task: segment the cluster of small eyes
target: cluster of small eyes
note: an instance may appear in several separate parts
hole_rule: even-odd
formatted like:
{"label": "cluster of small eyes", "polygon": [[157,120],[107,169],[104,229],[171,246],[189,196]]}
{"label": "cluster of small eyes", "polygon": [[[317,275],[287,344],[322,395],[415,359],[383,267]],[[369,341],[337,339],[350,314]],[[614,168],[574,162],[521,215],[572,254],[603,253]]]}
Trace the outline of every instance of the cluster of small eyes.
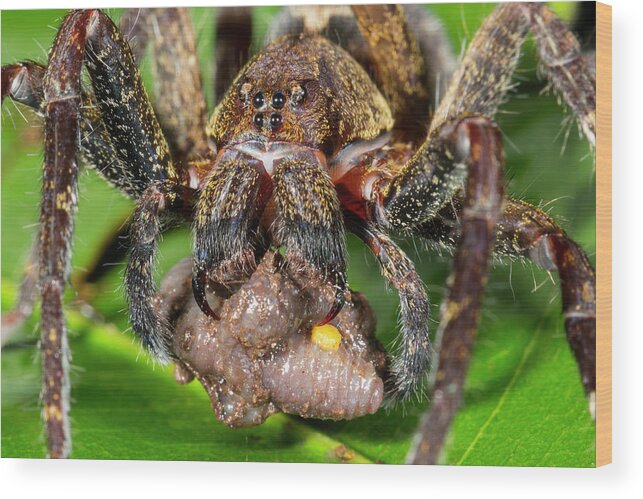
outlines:
{"label": "cluster of small eyes", "polygon": [[[287,98],[283,93],[278,91],[273,94],[270,101],[270,105],[275,112],[271,113],[269,119],[269,124],[272,130],[278,129],[283,123],[282,113],[277,112],[286,106]],[[305,95],[305,91],[302,87],[298,86],[292,91],[291,101],[292,105],[298,106],[303,102]],[[253,106],[258,110],[264,109],[266,105],[266,98],[262,92],[257,92],[252,99]],[[264,112],[257,112],[253,118],[254,125],[259,129],[263,128],[265,121]]]}

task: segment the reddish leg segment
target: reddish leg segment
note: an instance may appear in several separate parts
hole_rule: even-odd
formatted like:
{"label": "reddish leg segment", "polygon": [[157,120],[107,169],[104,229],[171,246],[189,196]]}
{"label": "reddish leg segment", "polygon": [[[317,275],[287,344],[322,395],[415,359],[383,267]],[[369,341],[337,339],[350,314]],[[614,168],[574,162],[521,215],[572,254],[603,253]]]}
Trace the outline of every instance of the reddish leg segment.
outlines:
{"label": "reddish leg segment", "polygon": [[[501,256],[528,258],[546,270],[554,270],[559,273],[563,310],[568,341],[578,364],[584,388],[590,402],[590,411],[593,415],[594,394],[596,383],[596,323],[595,319],[596,301],[595,273],[583,250],[561,229],[551,217],[541,210],[521,200],[508,199],[505,205],[503,214],[496,228],[497,232],[495,254]],[[444,208],[437,217],[415,228],[414,233],[433,242],[452,249],[461,231],[460,223],[462,207],[462,200],[458,198],[451,205]]]}
{"label": "reddish leg segment", "polygon": [[[69,386],[68,371],[69,355],[63,306],[63,293],[69,274],[70,251],[73,232],[73,217],[77,201],[78,153],[79,145],[82,97],[80,80],[83,63],[87,57],[88,70],[106,127],[114,144],[116,153],[128,169],[121,173],[131,181],[133,193],[154,179],[161,179],[174,175],[167,148],[144,91],[127,45],[109,19],[98,11],[74,11],[65,18],[55,40],[43,82],[45,125],[45,157],[39,238],[40,255],[39,264],[42,304],[41,327],[41,341],[43,372],[43,414],[48,436],[48,449],[51,457],[67,457],[70,451],[69,420]],[[115,73],[105,68],[121,68]]]}
{"label": "reddish leg segment", "polygon": [[507,204],[501,221],[498,225],[498,244],[500,252],[526,256],[545,269],[558,271],[560,282],[567,338],[579,366],[581,377],[586,394],[590,400],[590,410],[594,416],[594,397],[596,386],[596,289],[595,274],[585,254],[547,214],[524,202],[513,200]]}
{"label": "reddish leg segment", "polygon": [[449,290],[447,298],[442,307],[440,326],[438,330],[439,357],[431,407],[423,422],[415,445],[409,456],[409,462],[416,464],[432,464],[436,463],[452,420],[462,400],[462,392],[479,318],[479,314],[490,258],[494,245],[496,224],[502,213],[504,185],[504,159],[500,132],[490,120],[481,117],[463,118],[450,127],[451,133],[444,137],[447,148],[453,151],[454,159],[464,161],[468,172],[461,223],[461,233],[453,263],[453,270],[448,282]]}
{"label": "reddish leg segment", "polygon": [[78,166],[77,159],[81,99],[80,86],[80,74],[86,41],[88,36],[87,25],[92,17],[92,12],[75,12],[66,18],[55,40],[49,62],[49,69],[44,78],[45,120],[45,158],[41,207],[39,240],[40,254],[39,263],[42,306],[41,319],[41,345],[43,380],[42,400],[44,420],[47,432],[47,445],[50,457],[59,458],[67,457],[70,451],[69,404],[69,353],[63,307],[63,294],[69,271],[70,253],[73,230],[74,212],[76,207]]}

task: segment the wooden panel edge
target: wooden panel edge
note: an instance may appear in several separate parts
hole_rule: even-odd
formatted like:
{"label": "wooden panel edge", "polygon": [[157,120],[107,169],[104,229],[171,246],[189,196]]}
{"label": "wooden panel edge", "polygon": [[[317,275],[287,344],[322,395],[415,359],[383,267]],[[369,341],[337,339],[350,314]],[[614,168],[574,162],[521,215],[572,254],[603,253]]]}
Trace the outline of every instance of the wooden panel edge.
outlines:
{"label": "wooden panel edge", "polygon": [[597,335],[596,339],[597,355],[596,424],[596,465],[601,466],[612,463],[612,265],[612,101],[612,6],[596,2],[596,9],[596,87],[597,97],[596,116],[597,132],[596,155],[596,169],[597,251],[596,263],[597,267]]}

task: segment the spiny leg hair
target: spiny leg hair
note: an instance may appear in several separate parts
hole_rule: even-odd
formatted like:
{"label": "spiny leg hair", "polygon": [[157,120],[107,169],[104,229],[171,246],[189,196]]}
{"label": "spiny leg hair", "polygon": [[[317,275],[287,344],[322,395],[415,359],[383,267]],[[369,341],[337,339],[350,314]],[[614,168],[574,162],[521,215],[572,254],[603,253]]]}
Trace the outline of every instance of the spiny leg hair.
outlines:
{"label": "spiny leg hair", "polygon": [[154,108],[162,130],[172,152],[173,160],[177,163],[184,164],[189,160],[201,158],[209,154],[209,148],[205,134],[207,120],[206,107],[196,49],[196,40],[188,10],[184,8],[153,8],[149,9],[127,9],[123,14],[120,21],[121,32],[131,40],[131,44],[135,47],[135,58],[139,63],[147,47],[151,45],[151,63],[154,76],[153,83]]}
{"label": "spiny leg hair", "polygon": [[[67,457],[71,449],[69,429],[69,386],[68,369],[69,357],[62,297],[69,274],[71,245],[73,233],[73,217],[77,202],[78,154],[80,144],[83,98],[80,81],[82,65],[86,63],[98,105],[117,157],[128,166],[120,172],[133,193],[141,193],[149,182],[175,176],[168,149],[154,116],[126,43],[111,21],[99,11],[72,11],[64,20],[56,36],[47,68],[42,78],[43,98],[42,108],[45,118],[45,157],[39,238],[39,277],[42,302],[41,327],[41,341],[43,372],[43,416],[47,430],[49,456],[54,457]],[[3,67],[3,95],[19,96],[26,72],[32,82],[38,80],[36,65],[22,68],[9,79]],[[38,91],[32,87],[31,91],[36,102]],[[116,73],[110,68],[120,68]]]}
{"label": "spiny leg hair", "polygon": [[186,219],[191,217],[191,206],[195,197],[193,190],[170,181],[152,183],[139,199],[133,214],[130,226],[130,253],[125,272],[125,288],[129,305],[131,326],[138,334],[143,344],[154,356],[159,361],[163,363],[169,362],[173,358],[172,349],[172,333],[169,325],[156,311],[153,303],[156,291],[153,272],[158,243],[162,230],[161,213],[183,213]]}
{"label": "spiny leg hair", "polygon": [[466,117],[445,130],[443,137],[446,149],[451,150],[455,161],[465,162],[468,171],[461,221],[461,232],[453,262],[452,271],[448,281],[449,289],[447,297],[441,308],[441,318],[437,336],[440,347],[431,407],[421,426],[420,435],[409,457],[410,462],[417,464],[431,464],[436,462],[452,420],[462,400],[462,391],[479,319],[480,308],[487,277],[487,272],[496,234],[496,225],[501,215],[504,196],[504,157],[500,132],[492,121],[484,117]]}
{"label": "spiny leg hair", "polygon": [[265,250],[259,228],[259,219],[272,191],[272,184],[269,177],[261,165],[251,158],[236,152],[227,152],[218,161],[206,181],[199,198],[193,224],[194,254],[193,290],[195,298],[202,311],[213,318],[218,318],[206,300],[206,285],[208,281],[213,280],[222,283],[247,276],[255,269],[257,253]]}
{"label": "spiny leg hair", "polygon": [[386,392],[389,404],[406,399],[417,393],[423,380],[429,370],[432,352],[428,328],[430,314],[429,301],[425,288],[412,262],[394,241],[375,226],[357,217],[346,213],[345,217],[348,230],[357,235],[371,250],[379,263],[384,277],[398,291],[400,299],[400,319],[401,327],[399,352],[395,354],[387,382]]}
{"label": "spiny leg hair", "polygon": [[281,160],[276,163],[273,179],[277,212],[276,239],[287,248],[286,253],[289,264],[295,271],[304,273],[312,271],[333,286],[335,290],[334,303],[321,324],[329,323],[339,312],[344,304],[347,288],[346,265],[346,253],[343,217],[337,193],[327,171],[311,153],[301,153]]}
{"label": "spiny leg hair", "polygon": [[[568,340],[579,367],[582,382],[590,403],[590,412],[594,415],[594,403],[596,378],[595,325],[596,303],[596,290],[595,273],[585,253],[546,212],[521,200],[507,199],[503,214],[496,228],[496,242],[494,254],[498,257],[529,259],[545,270],[554,270],[559,272],[563,312]],[[415,228],[414,233],[442,247],[452,250],[459,236],[462,205],[462,198],[456,198],[451,205],[445,206],[435,218]]]}
{"label": "spiny leg hair", "polygon": [[[374,214],[382,224],[413,230],[436,215],[459,191],[465,178],[470,171],[454,160],[452,150],[440,147],[439,140],[452,125],[453,119],[466,113],[479,113],[491,117],[505,98],[517,62],[518,50],[530,27],[537,33],[544,31],[552,36],[548,40],[564,49],[569,39],[563,31],[541,22],[549,14],[545,7],[537,5],[504,4],[496,8],[476,34],[452,83],[435,116],[426,142],[404,168],[401,174],[390,183],[375,189]],[[460,352],[470,352],[475,326],[470,334],[460,334],[461,338],[451,338],[448,325],[454,314],[456,318],[462,317],[461,307],[447,302],[443,308],[443,320],[439,332],[441,351],[432,408],[423,422],[416,444],[409,456],[409,461],[416,463],[433,463],[437,461],[453,415],[459,403],[469,353],[463,356],[451,352],[452,360],[448,360],[449,347],[461,343]],[[592,106],[594,84],[565,86],[554,76],[552,83],[554,87],[575,111],[581,128],[593,144],[592,126],[593,114],[582,110]],[[581,80],[593,82],[593,75],[587,66],[576,43],[567,53],[568,59],[578,64]],[[458,259],[468,232],[463,224],[454,266],[455,278],[462,263]],[[446,378],[449,371],[457,371],[458,362],[461,374],[453,373],[454,384],[446,391],[441,390],[441,377]],[[540,44],[538,53],[546,67],[557,67]],[[568,255],[573,254],[568,244],[560,245],[560,251]],[[456,287],[456,281],[452,278],[450,282],[450,297]],[[477,144],[469,143],[472,153]],[[553,262],[550,245],[548,259]],[[583,348],[571,346],[575,353]],[[417,203],[418,199],[429,200],[423,204]],[[588,344],[578,339],[577,344]],[[479,283],[484,284],[484,274]],[[433,181],[434,189],[428,188]]]}

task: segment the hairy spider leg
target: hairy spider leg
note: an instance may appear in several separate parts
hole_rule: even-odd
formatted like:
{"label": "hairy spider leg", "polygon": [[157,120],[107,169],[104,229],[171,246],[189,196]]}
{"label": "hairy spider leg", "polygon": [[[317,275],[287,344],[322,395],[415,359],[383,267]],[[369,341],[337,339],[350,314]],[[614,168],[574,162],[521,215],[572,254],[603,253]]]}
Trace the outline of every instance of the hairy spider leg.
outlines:
{"label": "hairy spider leg", "polygon": [[[91,164],[105,178],[118,185],[120,181],[125,192],[130,185],[120,177],[122,166],[114,150],[92,96],[82,92],[82,111],[80,153],[84,163]],[[31,108],[42,118],[44,118],[45,106],[44,102],[43,83],[46,67],[31,61],[27,61],[2,67],[2,101],[6,97]],[[13,310],[2,315],[3,341],[15,330],[20,327],[31,314],[36,299],[38,284],[39,237],[37,234],[25,268],[25,274],[21,283],[19,295]]]}
{"label": "hairy spider leg", "polygon": [[326,166],[320,162],[318,156],[311,152],[292,154],[276,162],[273,180],[275,192],[276,218],[276,240],[285,246],[288,264],[304,274],[310,272],[319,275],[333,286],[335,296],[333,305],[320,325],[330,322],[341,310],[344,304],[347,287],[345,233],[340,201]]}
{"label": "hairy spider leg", "polygon": [[522,201],[512,200],[506,205],[501,222],[498,225],[497,252],[505,254],[514,254],[527,257],[546,270],[557,270],[560,278],[565,326],[568,341],[578,363],[583,385],[590,402],[590,412],[594,418],[595,412],[596,368],[596,284],[595,273],[584,252],[546,213]]}
{"label": "hairy spider leg", "polygon": [[[155,95],[166,97],[157,101],[171,103],[156,109],[165,134],[173,139],[169,145],[174,159],[182,161],[207,155],[208,149],[204,131],[206,119],[199,74],[195,62],[196,57],[194,36],[184,9],[154,9],[149,14],[147,9],[127,9],[121,18],[121,31],[133,44],[136,59],[140,61],[151,37],[153,41],[155,82],[164,82],[155,86]],[[122,174],[125,169],[116,153],[93,96],[83,90],[83,97],[80,152],[83,160],[82,165],[93,168],[108,181],[133,198],[139,193]],[[42,81],[47,67],[31,61],[2,67],[2,100],[7,96],[33,109],[42,117],[43,92]],[[129,252],[129,239],[130,223],[128,215],[106,239],[101,246],[101,250],[88,270],[74,281],[74,285],[81,295],[88,292],[87,286],[96,282],[113,267],[109,264],[122,261]],[[16,304],[13,310],[3,316],[3,331],[16,330],[32,312],[37,289],[32,277],[37,274],[38,249],[36,243],[33,255],[29,259]],[[185,93],[186,88],[190,89],[190,99]],[[165,33],[160,38],[156,33]]]}
{"label": "hairy spider leg", "polygon": [[[523,201],[507,199],[502,217],[497,226],[495,255],[502,256],[527,258],[546,270],[556,270],[559,274],[567,337],[578,364],[583,385],[590,402],[590,411],[594,416],[595,380],[595,336],[596,292],[595,273],[584,252],[556,223],[547,213]],[[448,248],[452,248],[460,233],[459,221],[461,209],[461,199],[455,199],[451,205],[445,207],[435,218],[416,228],[415,232],[425,238]]]}
{"label": "hairy spider leg", "polygon": [[548,80],[572,111],[578,122],[580,128],[591,145],[595,147],[596,95],[596,87],[595,74],[583,53],[581,46],[576,37],[563,21],[559,18],[544,4],[536,3],[521,4],[522,12],[536,41],[538,55],[544,72]]}
{"label": "hairy spider leg", "polygon": [[193,225],[194,255],[193,290],[196,302],[204,313],[216,319],[219,319],[206,300],[206,285],[211,279],[219,283],[248,277],[267,248],[260,231],[259,222],[265,207],[272,193],[273,187],[270,177],[259,160],[235,149],[224,149],[217,160],[205,181],[197,204]]}
{"label": "hairy spider leg", "polygon": [[[24,62],[16,64],[1,66],[1,95],[2,103],[8,97],[39,112],[44,99],[42,82],[45,72],[45,67],[32,62]],[[19,328],[32,313],[38,289],[39,262],[39,242],[40,236],[36,235],[26,263],[23,278],[21,282],[17,300],[13,309],[6,313],[2,314],[2,332],[1,345],[5,344],[13,333]]]}
{"label": "hairy spider leg", "polygon": [[[41,343],[43,380],[42,391],[43,417],[47,431],[49,456],[56,458],[67,457],[70,451],[69,405],[70,390],[68,373],[70,353],[68,348],[65,319],[63,311],[63,292],[69,273],[74,216],[77,200],[77,143],[80,132],[79,120],[81,103],[80,72],[86,40],[88,34],[84,26],[76,29],[77,22],[71,15],[56,38],[50,57],[50,68],[45,74],[43,80],[45,107],[45,156],[39,237],[40,256],[39,261],[39,279],[42,303],[41,324]],[[70,43],[70,32],[75,33],[74,43]],[[61,73],[68,78],[55,78]],[[72,64],[76,58],[79,64]]]}
{"label": "hairy spider leg", "polygon": [[[139,192],[137,186],[133,182],[130,174],[122,175],[127,170],[115,150],[96,103],[95,97],[84,90],[80,91],[82,96],[81,119],[81,129],[80,152],[83,165],[92,167],[106,180],[130,196],[135,197]],[[46,108],[43,90],[43,79],[47,70],[46,66],[30,61],[25,61],[17,64],[2,66],[2,82],[3,88],[2,99],[8,96],[13,100],[31,108],[43,119]]]}
{"label": "hairy spider leg", "polygon": [[161,215],[165,213],[182,214],[184,219],[189,219],[197,192],[187,186],[183,186],[172,180],[152,182],[140,198],[132,216],[129,235],[131,247],[125,273],[125,288],[130,310],[130,321],[134,330],[139,335],[144,346],[160,361],[164,363],[173,359],[172,348],[172,334],[170,326],[157,311],[153,304],[156,291],[153,272],[158,243],[162,230]]}
{"label": "hairy spider leg", "polygon": [[[554,19],[542,5],[503,4],[496,8],[483,24],[472,41],[458,70],[454,75],[450,87],[435,114],[426,141],[392,181],[374,182],[372,215],[377,222],[385,226],[411,231],[437,214],[460,190],[469,170],[453,159],[455,152],[444,146],[443,140],[460,117],[472,114],[493,116],[511,87],[511,78],[516,66],[520,47],[530,27],[537,33],[546,33],[550,42],[565,50],[566,60],[578,65],[581,80],[593,82],[593,75],[583,58],[577,43],[571,43],[562,24],[551,27]],[[456,390],[439,393],[421,428],[417,444],[409,456],[409,461],[419,463],[436,463],[451,420],[459,402],[459,396],[453,397],[449,393],[459,394],[464,377],[462,373],[457,375]],[[552,84],[574,111],[589,141],[593,144],[593,125],[586,123],[593,120],[593,111],[585,112],[587,106],[592,107],[594,86],[590,84],[566,85],[556,77],[559,60],[555,61],[540,43],[537,50],[544,65],[551,68]],[[475,148],[495,141],[472,142],[467,131],[462,142],[472,154],[476,153]],[[448,339],[448,330],[441,326],[443,349],[445,342],[464,342],[465,350],[469,340],[464,333],[461,339]],[[447,319],[452,312],[447,304],[443,309]],[[460,244],[468,237],[463,227]],[[456,365],[463,360],[455,357],[451,362]],[[460,368],[466,370],[469,355]],[[440,383],[438,374],[436,391]],[[455,257],[458,263],[459,249]],[[455,283],[452,279],[451,293]]]}
{"label": "hairy spider leg", "polygon": [[215,103],[219,102],[249,58],[252,40],[252,9],[248,7],[220,7],[216,9],[216,24],[214,45],[215,49],[214,89]]}
{"label": "hairy spider leg", "polygon": [[[142,58],[148,45],[152,44],[155,78],[154,93],[157,97],[156,111],[175,160],[181,161],[207,156],[207,145],[205,137],[205,106],[197,62],[194,31],[190,24],[186,9],[127,9],[121,18],[121,32],[129,38],[137,60]],[[217,10],[216,48],[216,98],[220,98],[224,91],[248,58],[251,39],[251,12],[249,8],[223,8]],[[204,294],[204,269],[198,268],[195,274],[194,289],[199,303],[205,311],[212,315]],[[113,239],[102,255],[114,259],[113,247],[119,248],[117,257],[127,250],[127,246]],[[99,258],[96,265],[100,265],[106,258]],[[92,272],[88,277],[93,277],[101,272]]]}
{"label": "hairy spider leg", "polygon": [[441,308],[441,319],[437,334],[440,347],[431,407],[421,424],[420,437],[409,454],[409,462],[416,464],[432,464],[436,462],[453,418],[462,401],[463,386],[477,329],[481,304],[496,233],[495,227],[501,215],[504,196],[504,157],[500,132],[490,119],[483,117],[466,117],[444,131],[445,151],[451,151],[454,161],[466,163],[467,175],[461,221],[461,230],[448,283],[448,295]]}
{"label": "hairy spider leg", "polygon": [[543,3],[507,3],[500,5],[487,17],[471,42],[445,96],[433,117],[429,134],[437,130],[446,122],[459,116],[463,112],[494,116],[499,105],[505,101],[507,92],[512,88],[512,76],[515,71],[520,52],[520,48],[530,30],[535,36],[538,54],[544,73],[555,90],[573,111],[581,129],[591,144],[595,144],[595,75],[583,55],[578,42],[565,24]]}
{"label": "hairy spider leg", "polygon": [[[66,457],[70,453],[69,412],[68,348],[62,298],[69,271],[70,250],[73,233],[73,213],[77,204],[78,149],[86,145],[102,144],[100,140],[79,141],[84,121],[81,116],[83,101],[80,78],[82,65],[86,63],[96,98],[97,111],[103,118],[107,152],[118,159],[105,172],[109,178],[118,178],[118,185],[132,195],[140,194],[151,181],[178,178],[171,162],[168,146],[163,137],[138,75],[127,44],[111,21],[99,11],[72,11],[64,20],[54,42],[47,69],[42,77],[43,99],[42,109],[45,116],[45,161],[39,237],[39,278],[42,302],[41,339],[43,370],[43,416],[47,430],[49,455],[53,457]],[[13,78],[7,78],[3,67],[3,95],[19,95],[18,89],[25,80],[25,71],[34,82],[39,78],[37,65],[22,66],[20,71],[13,71]]]}
{"label": "hairy spider leg", "polygon": [[[207,120],[207,113],[197,60],[195,35],[187,9],[177,8],[133,9],[124,10],[119,22],[120,30],[130,45],[135,61],[139,63],[150,45],[153,78],[154,109],[171,151],[173,161],[183,168],[191,160],[200,160],[211,154],[205,135],[205,124]],[[81,295],[91,291],[91,286],[114,268],[113,264],[124,260],[129,251],[130,215],[121,220],[101,244],[101,248],[89,268],[73,282]],[[83,154],[89,166],[113,157],[98,151],[90,155]],[[177,225],[171,225],[163,230],[172,230]]]}
{"label": "hairy spider leg", "polygon": [[356,235],[370,248],[380,265],[383,276],[398,292],[400,297],[400,318],[401,326],[399,351],[395,355],[390,371],[390,376],[386,379],[387,386],[385,391],[390,402],[394,402],[406,399],[416,393],[429,370],[432,354],[428,326],[430,314],[429,300],[423,284],[412,262],[395,242],[374,225],[350,212],[344,212],[347,229]]}
{"label": "hairy spider leg", "polygon": [[[335,301],[323,323],[331,321],[341,309],[347,287],[346,278],[344,231],[340,207],[336,192],[325,167],[315,153],[304,148],[269,160],[269,165],[236,147],[228,147],[222,151],[204,185],[197,207],[194,224],[194,270],[193,289],[196,301],[205,313],[216,318],[206,299],[206,283],[210,280],[221,282],[247,277],[254,269],[257,261],[267,249],[266,240],[273,240],[277,246],[285,246],[288,263],[301,273],[311,272],[320,275],[335,287]],[[271,208],[263,213],[269,203]]]}
{"label": "hairy spider leg", "polygon": [[[140,63],[147,49],[151,45],[154,79],[155,111],[168,142],[174,161],[179,163],[206,157],[210,154],[205,135],[206,111],[201,78],[197,64],[196,43],[195,34],[186,8],[170,8],[142,9],[134,8],[124,10],[120,20],[120,32],[128,39],[136,61]],[[217,40],[216,73],[217,96],[227,87],[248,57],[250,40],[251,17],[250,8],[217,8]],[[95,283],[114,267],[108,264],[123,261],[129,250],[130,220],[123,220],[102,245],[102,249],[90,268],[79,280],[83,285]],[[176,224],[163,229],[172,230]]]}
{"label": "hairy spider leg", "polygon": [[120,21],[120,31],[128,40],[134,49],[135,61],[139,63],[149,45],[152,55],[150,59],[154,76],[153,82],[154,107],[159,123],[170,148],[174,162],[183,164],[188,161],[207,157],[210,151],[205,134],[207,119],[207,112],[197,54],[195,36],[188,10],[184,8],[154,8],[150,9],[127,9],[123,14]]}
{"label": "hairy spider leg", "polygon": [[447,93],[434,114],[426,140],[413,156],[403,167],[400,173],[389,182],[376,183],[373,195],[378,197],[374,207],[378,211],[374,216],[384,225],[407,231],[436,215],[438,211],[450,201],[462,187],[468,170],[462,164],[455,162],[443,145],[441,134],[465,114],[479,115],[493,117],[511,85],[511,79],[517,65],[520,45],[526,34],[526,24],[522,17],[518,4],[505,4],[497,8],[484,22],[471,43],[457,71],[453,76]]}

